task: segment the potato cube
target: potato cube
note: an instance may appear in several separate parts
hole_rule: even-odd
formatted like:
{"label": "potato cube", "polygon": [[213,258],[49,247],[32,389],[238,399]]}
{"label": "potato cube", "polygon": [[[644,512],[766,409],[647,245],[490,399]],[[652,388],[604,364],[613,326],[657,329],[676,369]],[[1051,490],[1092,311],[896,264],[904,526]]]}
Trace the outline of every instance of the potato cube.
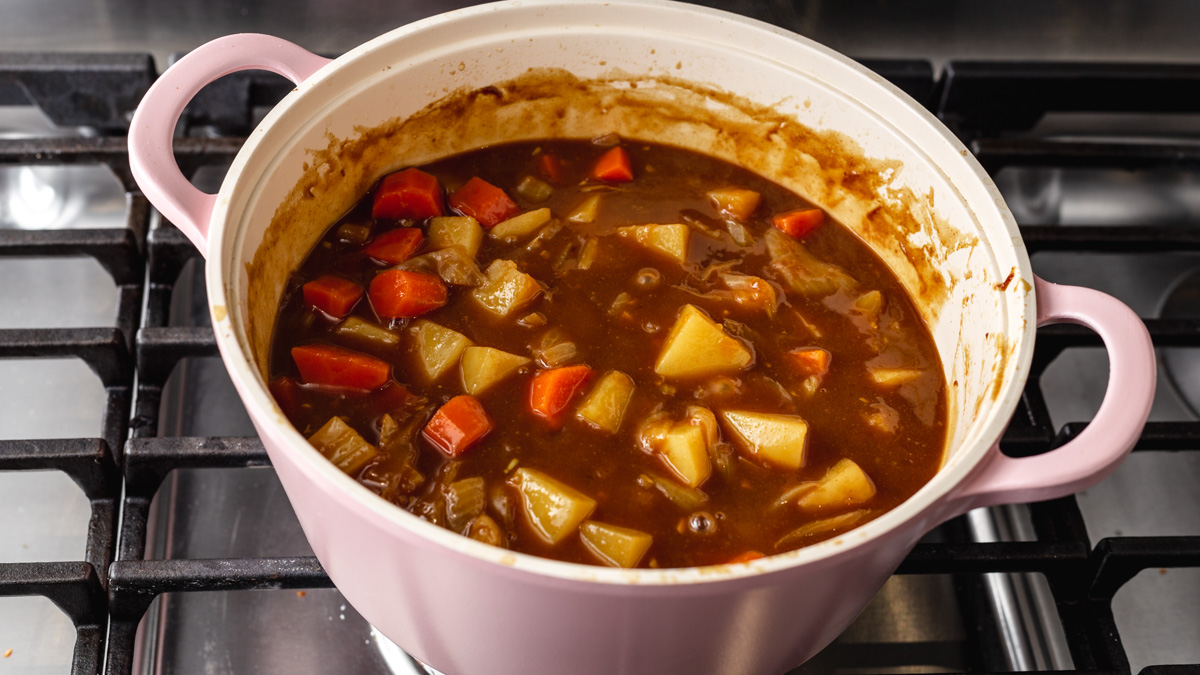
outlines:
{"label": "potato cube", "polygon": [[557,544],[576,530],[580,524],[590,516],[596,505],[596,501],[567,485],[539,471],[526,468],[520,468],[515,471],[511,481],[520,493],[524,513],[533,529],[542,539],[551,544]]}
{"label": "potato cube", "polygon": [[618,235],[635,241],[640,245],[660,252],[680,263],[686,262],[691,229],[685,224],[648,224],[644,225],[622,227],[617,229]]}
{"label": "potato cube", "polygon": [[670,332],[655,365],[655,372],[664,377],[685,378],[740,371],[750,366],[754,358],[752,352],[739,340],[727,334],[722,328],[695,306],[685,305]]}
{"label": "potato cube", "polygon": [[633,568],[638,564],[653,542],[653,538],[650,534],[633,529],[592,521],[586,521],[580,525],[580,536],[586,548],[607,565],[624,568]]}
{"label": "potato cube", "polygon": [[360,434],[340,417],[334,416],[308,439],[312,445],[342,471],[353,476],[378,454],[378,450],[362,438]]}
{"label": "potato cube", "polygon": [[414,322],[410,328],[416,341],[416,348],[420,364],[429,380],[435,380],[458,362],[464,351],[472,342],[465,336],[458,332],[424,319]]}
{"label": "potato cube", "polygon": [[608,371],[583,400],[576,413],[577,417],[594,427],[610,434],[615,433],[619,430],[627,407],[635,388],[635,383],[631,377],[618,371]]}
{"label": "potato cube", "polygon": [[483,237],[483,231],[476,219],[471,217],[434,217],[429,220],[428,235],[430,250],[437,250],[454,246],[462,248],[469,257],[475,257],[481,245]]}
{"label": "potato cube", "polygon": [[495,384],[509,376],[522,366],[530,362],[530,358],[488,347],[468,346],[463,352],[460,363],[465,391],[469,394],[478,396]]}
{"label": "potato cube", "polygon": [[543,290],[540,284],[532,277],[520,271],[514,262],[502,259],[496,259],[491,263],[486,272],[487,280],[481,287],[472,290],[472,296],[487,309],[498,316],[504,317],[534,301]]}
{"label": "potato cube", "polygon": [[664,434],[660,449],[663,457],[669,467],[684,484],[693,488],[700,486],[711,474],[712,466],[705,437],[706,433],[700,426],[682,422],[674,425]]}
{"label": "potato cube", "polygon": [[868,367],[868,372],[875,383],[883,387],[895,387],[913,382],[921,376],[925,371],[921,369],[905,368],[876,368]]}
{"label": "potato cube", "polygon": [[577,223],[581,224],[594,222],[598,214],[601,199],[600,195],[591,195],[573,209],[566,219],[572,223]]}
{"label": "potato cube", "polygon": [[727,187],[709,191],[707,195],[715,208],[721,213],[739,221],[747,221],[758,207],[761,200],[760,193],[747,189],[741,188]]}
{"label": "potato cube", "polygon": [[797,503],[801,509],[809,511],[850,506],[864,503],[875,495],[876,489],[870,478],[856,463],[849,459],[843,458],[832,467],[827,472],[819,481],[816,488],[799,499]]}
{"label": "potato cube", "polygon": [[755,459],[780,467],[795,470],[803,466],[805,457],[807,430],[807,424],[800,416],[737,411],[724,411],[721,416],[742,450]]}
{"label": "potato cube", "polygon": [[488,233],[491,238],[510,242],[531,235],[549,221],[551,216],[550,208],[541,208],[520,214],[495,225]]}

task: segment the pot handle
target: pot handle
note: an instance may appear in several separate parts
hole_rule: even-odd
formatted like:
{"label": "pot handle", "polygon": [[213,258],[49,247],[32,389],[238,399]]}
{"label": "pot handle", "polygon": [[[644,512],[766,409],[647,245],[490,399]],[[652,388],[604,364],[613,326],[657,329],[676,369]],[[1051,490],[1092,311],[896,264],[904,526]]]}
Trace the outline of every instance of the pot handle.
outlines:
{"label": "pot handle", "polygon": [[953,513],[958,514],[977,507],[1008,503],[1041,501],[1061,497],[1090,487],[1112,473],[1132,449],[1148,418],[1155,391],[1156,363],[1154,348],[1147,329],[1136,313],[1117,299],[1093,289],[1052,284],[1034,276],[1039,326],[1063,322],[1080,324],[1092,329],[1102,338],[1110,360],[1108,385],[1100,408],[1094,418],[1078,436],[1060,447],[1041,455],[1023,458],[1011,458],[1002,454],[998,446],[992,448],[989,456],[972,475],[963,482],[953,502]]}
{"label": "pot handle", "polygon": [[330,61],[285,40],[263,34],[237,34],[216,39],[193,50],[164,72],[147,91],[132,118],[128,137],[129,159],[132,175],[149,201],[187,236],[203,255],[207,256],[208,229],[217,197],[196,189],[179,169],[173,154],[173,135],[178,121],[187,103],[207,84],[225,75],[241,70],[260,69],[280,74],[299,85]]}

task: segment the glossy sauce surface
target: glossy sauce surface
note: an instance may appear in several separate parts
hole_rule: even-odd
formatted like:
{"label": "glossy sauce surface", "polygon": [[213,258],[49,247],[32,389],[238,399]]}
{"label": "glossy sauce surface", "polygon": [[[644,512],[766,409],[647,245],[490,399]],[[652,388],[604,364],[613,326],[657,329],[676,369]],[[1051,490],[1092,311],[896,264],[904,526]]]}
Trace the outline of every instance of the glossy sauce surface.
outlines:
{"label": "glossy sauce surface", "polygon": [[[472,286],[447,284],[447,303],[415,319],[381,319],[365,294],[348,314],[392,333],[394,343],[347,334],[338,320],[307,303],[301,285],[330,274],[366,287],[389,267],[362,252],[384,233],[404,226],[429,230],[429,221],[371,218],[372,194],[330,230],[297,272],[279,313],[272,352],[273,390],[292,423],[309,437],[338,415],[378,453],[351,473],[384,498],[430,521],[514,550],[588,564],[614,564],[574,530],[552,544],[537,521],[517,473],[530,468],[595,500],[584,522],[628,528],[653,538],[637,566],[674,567],[716,564],[795,549],[836,535],[892,509],[926,483],[940,466],[945,439],[945,391],[933,341],[899,284],[869,249],[830,219],[799,238],[773,228],[772,217],[813,205],[750,172],[685,150],[625,142],[634,179],[618,182],[594,179],[595,164],[614,139],[602,143],[556,141],[491,147],[422,167],[450,194],[476,176],[504,190],[525,213],[547,207],[552,217],[532,233],[505,241],[485,235],[474,260],[482,273],[494,259],[511,261],[543,289],[532,301],[504,317],[486,309],[472,294]],[[481,440],[452,458],[420,432],[438,408],[466,391],[458,360],[433,380],[426,376],[415,326],[430,321],[481,345],[531,360],[475,397],[494,425]],[[656,367],[684,307],[693,306],[753,355],[750,364],[695,376],[663,376]],[[311,344],[339,346],[392,364],[391,381],[379,390],[361,391],[305,384],[290,350]],[[802,466],[793,469],[763,458],[724,415],[759,412],[807,424]],[[702,425],[691,413],[699,406],[712,413],[718,438],[705,446],[709,473],[694,487],[654,442],[654,422]],[[531,381],[542,370],[582,365],[593,374],[571,397],[558,426],[531,411]],[[614,434],[577,417],[580,406],[605,373],[627,374],[635,386]],[[874,494],[853,493],[833,503],[799,505],[841,460],[851,460],[868,478]],[[684,224],[689,234],[683,262],[616,229],[653,224]],[[756,192],[762,199],[748,218],[722,213],[710,191],[729,187]],[[793,350],[825,349],[830,363],[822,375],[798,366]],[[465,507],[451,484],[481,477],[484,503]],[[409,268],[437,272],[418,261],[433,248],[427,235]],[[583,204],[598,197],[594,218],[577,217]],[[560,175],[546,176],[545,155],[557,157]],[[395,424],[380,437],[385,413]],[[790,257],[797,246],[813,257]]]}

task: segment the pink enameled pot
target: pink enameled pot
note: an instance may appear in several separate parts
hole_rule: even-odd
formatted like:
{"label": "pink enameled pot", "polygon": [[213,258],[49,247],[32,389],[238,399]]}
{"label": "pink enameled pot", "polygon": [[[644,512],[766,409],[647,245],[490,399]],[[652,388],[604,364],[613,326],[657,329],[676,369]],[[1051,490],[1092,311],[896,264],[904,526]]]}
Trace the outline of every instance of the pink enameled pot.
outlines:
{"label": "pink enameled pot", "polygon": [[[778,673],[805,661],[847,628],[925,531],[971,507],[1054,498],[1088,487],[1112,472],[1130,449],[1149,414],[1155,381],[1154,353],[1139,317],[1113,298],[1091,290],[1052,285],[1034,277],[1018,229],[991,180],[960,142],[920,105],[852,60],[775,27],[719,11],[663,1],[576,2],[521,0],[459,10],[399,28],[331,62],[272,36],[234,35],[203,45],[165,72],[147,94],[132,122],[129,140],[133,173],[150,201],[205,253],[212,319],[220,351],[316,555],[343,594],[381,633],[421,660],[448,674]],[[745,165],[822,204],[881,255],[915,299],[937,342],[949,388],[948,446],[940,473],[902,506],[835,539],[750,563],[702,568],[620,570],[548,561],[487,546],[433,526],[379,498],[324,460],[286,420],[267,392],[265,369],[271,326],[286,279],[326,228],[381,176],[397,168],[506,139],[597,136],[609,132],[692,147]],[[1041,456],[1019,459],[1003,457],[996,445],[1018,402],[1030,366],[1036,326],[1056,322],[1082,323],[1101,335],[1111,362],[1108,390],[1095,420],[1074,441]],[[248,138],[216,196],[199,192],[181,174],[172,155],[172,131],[185,104],[206,82],[244,68],[280,72],[297,85]]]}

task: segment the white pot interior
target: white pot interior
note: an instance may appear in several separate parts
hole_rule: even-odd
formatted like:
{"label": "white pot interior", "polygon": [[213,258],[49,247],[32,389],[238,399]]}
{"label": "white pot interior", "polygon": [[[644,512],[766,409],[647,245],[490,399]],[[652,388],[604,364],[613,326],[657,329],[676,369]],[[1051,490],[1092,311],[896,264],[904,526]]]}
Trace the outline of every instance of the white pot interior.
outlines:
{"label": "white pot interior", "polygon": [[246,145],[223,188],[214,221],[226,220],[213,242],[209,294],[218,309],[218,333],[250,355],[246,377],[257,378],[258,401],[268,406],[264,385],[271,326],[286,279],[322,233],[383,174],[396,168],[505,140],[545,137],[590,138],[607,132],[695,148],[752,168],[825,207],[882,255],[919,306],[940,350],[950,397],[949,453],[941,474],[911,502],[935,500],[974,465],[1001,432],[1016,403],[1031,355],[1033,304],[1029,264],[1015,226],[997,191],[966,150],[926,113],[877,76],[826,49],[767,26],[707,9],[656,2],[586,4],[538,2],[489,6],[450,13],[388,34],[351,52],[304,83],[273,112]]}

